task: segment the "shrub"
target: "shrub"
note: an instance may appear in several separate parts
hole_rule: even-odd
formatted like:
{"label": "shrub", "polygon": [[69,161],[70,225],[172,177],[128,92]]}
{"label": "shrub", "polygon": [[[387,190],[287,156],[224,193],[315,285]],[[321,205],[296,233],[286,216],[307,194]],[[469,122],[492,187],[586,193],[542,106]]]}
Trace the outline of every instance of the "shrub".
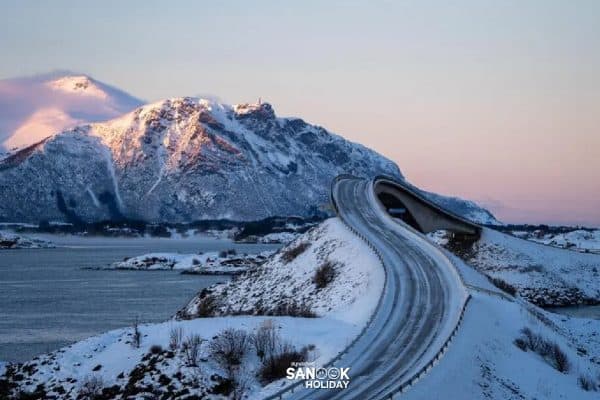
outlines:
{"label": "shrub", "polygon": [[265,357],[273,353],[279,344],[280,338],[276,331],[274,324],[272,320],[265,320],[258,329],[256,333],[252,336],[252,342],[256,351],[257,356],[260,358],[261,362],[263,361]]}
{"label": "shrub", "polygon": [[238,252],[234,249],[229,249],[228,251],[227,249],[227,254],[230,255],[236,255],[237,253]]}
{"label": "shrub", "polygon": [[313,278],[313,281],[318,289],[322,289],[329,285],[333,280],[336,273],[334,265],[331,261],[327,261],[318,267]]}
{"label": "shrub", "polygon": [[551,353],[553,361],[554,361],[555,367],[559,372],[563,373],[567,373],[570,368],[570,363],[566,354],[556,343],[552,343],[552,349]]}
{"label": "shrub", "polygon": [[228,396],[232,393],[234,389],[235,383],[232,379],[224,378],[218,375],[214,375],[211,379],[216,381],[217,383],[211,388],[210,392],[213,394]]}
{"label": "shrub", "polygon": [[96,375],[88,375],[82,381],[80,389],[78,398],[89,399],[89,400],[98,398],[100,395],[104,386],[104,383],[101,377]]}
{"label": "shrub", "polygon": [[200,348],[203,340],[200,336],[196,334],[191,334],[182,344],[182,349],[185,357],[186,365],[194,367],[198,366],[198,362],[200,355]]}
{"label": "shrub", "polygon": [[218,308],[218,303],[215,297],[211,295],[207,295],[199,300],[197,309],[196,316],[201,318],[204,317],[210,317],[214,316]]}
{"label": "shrub", "polygon": [[498,278],[488,277],[488,278],[493,285],[505,292],[514,297],[517,293],[517,288],[514,286],[503,280]]}
{"label": "shrub", "polygon": [[527,352],[527,342],[522,338],[519,338],[515,339],[514,343],[517,347],[523,351]]}
{"label": "shrub", "polygon": [[179,327],[174,327],[170,329],[169,336],[169,347],[171,351],[175,351],[179,349],[182,343],[183,339],[184,332],[182,327],[178,326]]}
{"label": "shrub", "polygon": [[238,329],[229,328],[222,331],[210,342],[209,347],[210,352],[213,358],[222,368],[228,372],[230,379],[233,375],[233,370],[240,365],[251,344],[249,335],[246,331]]}
{"label": "shrub", "polygon": [[586,375],[580,375],[578,379],[578,383],[581,388],[586,391],[597,391],[598,387],[594,381],[590,376]]}
{"label": "shrub", "polygon": [[133,347],[138,348],[140,347],[141,343],[142,335],[139,329],[138,321],[136,317],[133,326],[132,339],[131,343]]}
{"label": "shrub", "polygon": [[155,344],[150,347],[150,353],[153,354],[159,354],[163,352],[163,349],[161,345]]}
{"label": "shrub", "polygon": [[270,355],[264,358],[262,365],[259,371],[259,376],[262,383],[266,384],[285,377],[287,368],[289,368],[293,363],[306,361],[308,357],[308,350],[305,348],[299,351],[293,346],[286,342],[279,345],[277,350]]}
{"label": "shrub", "polygon": [[221,250],[223,251],[220,251],[218,255],[220,258],[224,258],[227,257],[227,251],[225,250]]}
{"label": "shrub", "polygon": [[289,263],[295,259],[301,254],[310,246],[310,242],[301,242],[293,246],[290,246],[282,250],[281,258],[285,263]]}
{"label": "shrub", "polygon": [[570,363],[566,354],[560,347],[558,344],[545,338],[538,334],[533,333],[528,327],[521,329],[522,336],[514,341],[515,345],[524,351],[531,350],[539,355],[561,373],[565,373],[569,371],[570,367]]}
{"label": "shrub", "polygon": [[288,302],[280,303],[276,308],[271,311],[266,313],[266,315],[281,316],[306,317],[304,318],[316,318],[317,314],[313,312],[311,308],[308,304],[304,302],[300,303],[293,301]]}

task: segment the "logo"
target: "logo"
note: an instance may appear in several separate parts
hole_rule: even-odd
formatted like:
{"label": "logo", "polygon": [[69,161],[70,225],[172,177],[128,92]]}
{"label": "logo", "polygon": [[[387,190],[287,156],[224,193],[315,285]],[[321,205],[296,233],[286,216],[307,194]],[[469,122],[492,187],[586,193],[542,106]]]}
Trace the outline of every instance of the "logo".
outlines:
{"label": "logo", "polygon": [[286,378],[289,380],[304,380],[304,388],[317,389],[345,389],[348,387],[350,380],[348,373],[350,369],[346,367],[342,368],[332,367],[327,368],[321,367],[316,367],[314,363],[306,362],[293,362],[290,367],[286,369]]}

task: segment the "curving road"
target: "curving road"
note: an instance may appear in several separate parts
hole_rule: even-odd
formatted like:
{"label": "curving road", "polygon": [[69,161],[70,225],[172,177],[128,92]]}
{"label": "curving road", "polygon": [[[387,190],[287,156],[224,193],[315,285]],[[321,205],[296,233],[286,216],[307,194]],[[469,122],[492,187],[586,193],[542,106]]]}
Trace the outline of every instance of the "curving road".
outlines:
{"label": "curving road", "polygon": [[372,181],[347,177],[336,180],[331,191],[340,218],[371,245],[380,254],[386,275],[386,280],[379,304],[364,333],[331,366],[350,367],[350,386],[344,390],[311,390],[296,386],[293,392],[279,393],[282,397],[296,399],[388,399],[411,381],[415,373],[428,365],[447,342],[458,322],[467,294],[458,274],[450,262],[437,247],[431,244],[420,234],[401,222],[391,219],[375,198]]}

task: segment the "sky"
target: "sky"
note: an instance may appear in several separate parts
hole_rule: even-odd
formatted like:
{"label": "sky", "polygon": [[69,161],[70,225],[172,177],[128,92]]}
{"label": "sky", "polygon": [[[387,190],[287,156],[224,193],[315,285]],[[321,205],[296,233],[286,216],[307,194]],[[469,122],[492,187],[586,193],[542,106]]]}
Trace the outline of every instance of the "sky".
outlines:
{"label": "sky", "polygon": [[65,70],[83,72],[148,101],[189,95],[216,97],[227,103],[255,102],[259,97],[271,103],[279,116],[297,116],[372,148],[396,162],[408,180],[427,190],[472,199],[486,206],[504,222],[600,225],[600,0],[465,1],[313,1],[291,2],[263,1],[177,1],[56,1],[48,2],[3,0],[0,6],[0,79]]}

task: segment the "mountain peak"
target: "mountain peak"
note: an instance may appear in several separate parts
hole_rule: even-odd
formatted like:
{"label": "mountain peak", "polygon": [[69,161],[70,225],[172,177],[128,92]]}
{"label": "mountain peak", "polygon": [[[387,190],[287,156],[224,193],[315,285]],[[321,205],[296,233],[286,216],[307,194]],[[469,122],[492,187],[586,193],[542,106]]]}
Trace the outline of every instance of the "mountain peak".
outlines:
{"label": "mountain peak", "polygon": [[243,118],[247,117],[271,119],[275,118],[275,113],[273,107],[268,103],[264,103],[259,100],[257,103],[249,104],[251,103],[246,103],[234,105],[233,109],[237,116]]}
{"label": "mountain peak", "polygon": [[49,88],[67,93],[91,96],[103,99],[107,99],[109,95],[106,90],[105,90],[90,77],[86,75],[69,75],[48,81],[44,84]]}
{"label": "mountain peak", "polygon": [[0,107],[0,153],[4,150],[12,152],[30,145],[64,130],[82,124],[108,120],[124,114],[143,104],[142,101],[114,87],[96,80],[85,74],[66,72],[56,72],[48,74],[0,80],[0,104],[10,104],[10,107]]}

